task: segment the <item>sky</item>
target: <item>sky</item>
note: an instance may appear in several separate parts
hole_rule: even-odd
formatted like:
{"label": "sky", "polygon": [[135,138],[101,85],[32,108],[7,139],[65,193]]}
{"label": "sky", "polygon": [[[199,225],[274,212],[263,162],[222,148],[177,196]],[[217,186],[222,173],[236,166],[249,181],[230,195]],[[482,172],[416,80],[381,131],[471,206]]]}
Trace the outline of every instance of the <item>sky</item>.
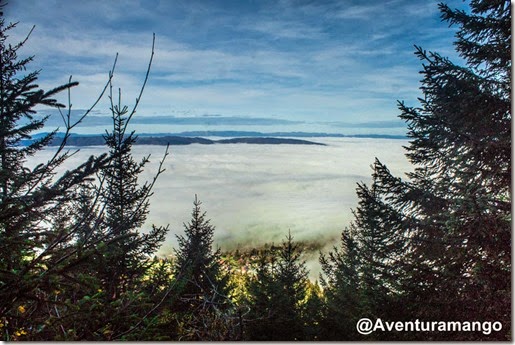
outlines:
{"label": "sky", "polygon": [[[142,131],[176,132],[206,128],[212,130],[249,129],[267,132],[292,130],[330,132],[347,134],[360,133],[400,134],[405,132],[404,124],[398,118],[397,99],[417,106],[417,98],[422,96],[419,87],[421,63],[414,54],[414,44],[457,60],[452,44],[455,29],[440,20],[437,2],[431,0],[341,1],[262,0],[214,1],[187,0],[161,1],[157,0],[123,1],[10,0],[4,11],[7,21],[19,21],[17,28],[10,33],[13,43],[27,35],[32,25],[36,27],[21,54],[34,55],[35,59],[28,69],[41,69],[39,85],[47,89],[67,82],[70,76],[81,84],[72,91],[71,102],[75,110],[87,109],[102,90],[117,52],[118,56],[113,87],[122,89],[122,104],[133,105],[143,81],[151,52],[152,34],[156,35],[155,54],[148,83],[138,110],[139,124]],[[108,101],[104,99],[95,110],[94,116],[108,115]],[[452,7],[467,9],[461,0],[453,0],[447,3]],[[163,117],[180,119],[172,124],[158,124]],[[85,123],[86,131],[99,130],[92,124]],[[200,122],[182,121],[183,118],[201,118]],[[61,101],[68,102],[64,93]]]}

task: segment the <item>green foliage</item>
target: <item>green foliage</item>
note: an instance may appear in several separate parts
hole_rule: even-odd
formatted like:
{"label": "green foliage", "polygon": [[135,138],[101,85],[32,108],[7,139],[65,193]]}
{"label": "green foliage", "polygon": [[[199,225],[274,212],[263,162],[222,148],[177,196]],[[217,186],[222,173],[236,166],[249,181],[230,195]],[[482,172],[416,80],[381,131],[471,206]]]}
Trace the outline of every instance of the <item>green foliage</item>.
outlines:
{"label": "green foliage", "polygon": [[227,278],[221,270],[221,255],[220,250],[213,251],[213,237],[215,228],[210,224],[210,220],[206,219],[206,213],[201,211],[200,207],[201,203],[195,196],[194,206],[191,220],[188,224],[184,224],[185,230],[185,236],[177,236],[178,244],[178,249],[176,250],[175,275],[177,278],[184,282],[182,296],[187,303],[194,301],[209,301],[213,306],[218,305],[222,305],[226,302],[228,293]]}
{"label": "green foliage", "polygon": [[222,270],[222,261],[220,249],[213,251],[213,237],[215,229],[200,208],[201,203],[195,195],[194,205],[190,222],[184,225],[186,235],[177,237],[179,247],[176,251],[176,258],[174,274],[178,282],[177,289],[178,300],[173,307],[174,312],[179,313],[180,321],[178,333],[180,340],[228,340],[237,337],[236,325],[233,317],[234,307],[230,295],[231,291],[228,274]]}
{"label": "green foliage", "polygon": [[[148,233],[140,233],[148,214],[149,200],[154,184],[158,177],[164,170],[162,166],[164,159],[161,163],[152,183],[147,182],[140,186],[138,182],[138,177],[143,171],[145,166],[149,161],[149,156],[144,157],[141,162],[136,162],[131,153],[132,146],[137,139],[133,131],[126,136],[127,124],[135,113],[141,94],[130,114],[128,107],[121,105],[121,95],[119,95],[117,105],[113,103],[112,84],[110,81],[110,89],[111,111],[113,122],[113,130],[104,136],[112,161],[100,172],[100,178],[103,184],[99,191],[100,202],[104,207],[104,213],[101,225],[105,240],[108,244],[97,258],[97,265],[94,269],[99,275],[102,280],[108,295],[115,299],[118,294],[134,290],[147,270],[151,254],[158,250],[168,231],[167,227],[153,227]],[[168,147],[165,152],[165,159],[168,154]],[[151,57],[149,68],[152,62]]]}
{"label": "green foliage", "polygon": [[[500,320],[503,324],[503,332],[494,336],[505,341],[510,333],[511,219],[511,13],[509,1],[472,1],[470,14],[440,5],[443,19],[460,26],[457,36],[456,49],[467,62],[467,67],[458,66],[436,54],[417,49],[417,55],[425,62],[423,88],[426,97],[417,108],[400,105],[401,117],[406,120],[410,128],[411,145],[408,149],[408,157],[417,166],[410,176],[413,197],[424,191],[424,198],[412,197],[413,221],[417,226],[414,232],[413,254],[427,259],[419,281],[427,285],[429,293],[414,291],[416,298],[424,298],[428,306],[419,305],[419,315],[460,320]],[[478,335],[457,334],[455,339],[477,339]],[[432,269],[430,274],[427,265]]]}
{"label": "green foliage", "polygon": [[364,316],[373,320],[378,318],[393,319],[401,321],[407,317],[403,315],[409,306],[402,306],[397,303],[403,298],[403,283],[409,279],[410,269],[407,259],[407,246],[404,228],[403,215],[389,204],[390,197],[387,191],[381,188],[384,175],[390,172],[376,159],[371,187],[358,183],[357,194],[360,202],[354,213],[355,219],[348,229],[343,230],[341,241],[341,248],[336,248],[326,256],[321,255],[320,262],[325,276],[322,280],[328,302],[325,327],[323,337],[329,340],[345,339],[350,340],[360,339],[375,340],[375,333],[364,337],[356,331],[356,322]]}
{"label": "green foliage", "polygon": [[289,234],[286,241],[284,241],[281,248],[274,248],[261,252],[255,268],[255,273],[248,281],[248,297],[249,312],[246,316],[245,331],[246,340],[304,340],[304,316],[303,309],[306,299],[308,279],[305,263],[300,261],[300,253],[298,246],[293,241],[293,237]]}
{"label": "green foliage", "polygon": [[[395,177],[381,161],[375,160],[371,185],[357,184],[358,202],[353,221],[343,232],[339,246],[320,258],[323,273],[320,285],[309,281],[305,263],[301,259],[306,243],[295,243],[290,233],[282,245],[224,254],[213,248],[214,226],[210,224],[196,197],[191,217],[173,258],[161,259],[155,256],[168,228],[156,227],[143,232],[152,189],[163,168],[162,160],[154,179],[141,185],[139,178],[150,158],[137,162],[130,152],[138,137],[126,129],[139,104],[152,62],[151,57],[144,83],[133,110],[114,102],[112,87],[113,69],[103,91],[109,90],[113,128],[104,137],[109,154],[91,158],[77,167],[63,173],[57,173],[71,153],[65,147],[71,131],[90,111],[72,124],[70,111],[62,113],[65,137],[48,162],[29,168],[27,160],[55,141],[55,131],[34,141],[30,135],[42,129],[46,120],[34,110],[39,106],[65,109],[54,97],[78,84],[71,81],[46,93],[36,85],[38,72],[24,74],[33,57],[21,59],[17,53],[27,40],[14,45],[8,44],[8,33],[15,25],[0,20],[0,332],[2,340],[407,340],[510,340],[511,332],[511,13],[509,1],[472,0],[470,14],[440,5],[443,19],[458,27],[456,49],[467,63],[462,67],[435,53],[416,47],[416,54],[424,62],[420,107],[410,107],[400,102],[401,118],[408,122],[410,142],[407,155],[414,167],[406,180]],[[502,321],[502,331],[486,335],[479,332],[443,333],[387,333],[365,336],[356,333],[356,322],[363,317],[388,320]]]}
{"label": "green foliage", "polygon": [[[358,185],[360,202],[351,231],[344,233],[342,240],[343,251],[321,259],[327,278],[329,309],[333,300],[359,307],[363,316],[383,317],[394,316],[395,320],[409,319],[466,321],[471,320],[497,320],[503,323],[502,332],[487,336],[480,333],[414,334],[408,339],[505,340],[510,338],[511,212],[511,73],[510,45],[511,35],[511,13],[509,1],[471,1],[471,14],[440,5],[443,19],[460,28],[457,34],[456,49],[467,62],[467,66],[454,65],[449,59],[417,47],[416,54],[424,63],[422,86],[424,98],[420,99],[420,107],[409,107],[400,102],[401,118],[407,122],[411,139],[407,155],[414,166],[407,182],[395,177],[379,161],[375,162],[372,186]],[[351,267],[357,262],[357,272]]]}
{"label": "green foliage", "polygon": [[[70,82],[46,93],[36,85],[37,71],[21,77],[32,58],[18,59],[17,52],[27,40],[15,45],[7,44],[8,32],[15,24],[5,25],[3,17],[0,21],[0,126],[0,307],[2,340],[36,340],[44,339],[67,340],[107,340],[120,339],[135,334],[143,320],[147,321],[156,308],[156,301],[142,289],[145,275],[151,263],[150,256],[164,238],[166,228],[155,228],[145,235],[138,232],[146,217],[149,197],[154,181],[139,188],[137,179],[146,161],[138,165],[132,158],[130,151],[134,139],[132,135],[125,138],[125,128],[119,127],[131,118],[124,118],[126,108],[112,107],[114,130],[106,135],[106,141],[111,150],[109,154],[90,158],[84,163],[61,174],[56,172],[71,154],[65,147],[70,131],[89,113],[91,108],[75,123],[71,122],[70,110],[65,114],[61,112],[65,128],[64,138],[49,161],[32,168],[27,167],[27,158],[36,154],[54,140],[54,132],[33,141],[30,134],[43,128],[46,118],[38,116],[34,108],[42,105],[60,109],[66,107],[52,98],[57,94],[78,84]],[[21,140],[29,140],[30,144],[23,146]],[[111,72],[105,91],[112,81]],[[100,176],[100,181],[95,181],[95,176]]]}
{"label": "green foliage", "polygon": [[360,317],[364,317],[363,305],[362,286],[359,274],[360,268],[358,248],[350,229],[346,229],[342,234],[341,243],[341,249],[336,248],[326,256],[321,255],[320,261],[325,277],[321,279],[321,283],[324,290],[326,301],[326,307],[323,311],[323,319],[321,336],[323,340],[343,340],[358,339],[359,336],[356,331],[356,323]]}
{"label": "green foliage", "polygon": [[30,138],[31,134],[44,126],[46,118],[39,116],[34,109],[42,105],[59,109],[65,107],[53,98],[59,93],[75,86],[77,82],[70,82],[46,92],[37,86],[38,71],[23,75],[33,57],[19,59],[18,53],[28,39],[14,45],[8,44],[8,32],[17,24],[6,24],[4,19],[0,17],[0,314],[3,318],[2,339],[11,340],[16,338],[31,339],[34,332],[41,332],[44,327],[45,315],[52,305],[50,293],[62,284],[69,284],[68,274],[71,266],[81,260],[70,242],[77,233],[77,227],[65,226],[67,213],[70,203],[74,200],[78,186],[96,173],[106,162],[106,156],[92,157],[82,164],[59,175],[57,170],[71,154],[63,149],[70,130],[75,124],[71,123],[69,114],[63,116],[66,127],[64,139],[51,159],[32,168],[27,165],[27,159],[42,150],[54,137],[54,132],[33,141],[27,146],[20,146],[21,140]]}

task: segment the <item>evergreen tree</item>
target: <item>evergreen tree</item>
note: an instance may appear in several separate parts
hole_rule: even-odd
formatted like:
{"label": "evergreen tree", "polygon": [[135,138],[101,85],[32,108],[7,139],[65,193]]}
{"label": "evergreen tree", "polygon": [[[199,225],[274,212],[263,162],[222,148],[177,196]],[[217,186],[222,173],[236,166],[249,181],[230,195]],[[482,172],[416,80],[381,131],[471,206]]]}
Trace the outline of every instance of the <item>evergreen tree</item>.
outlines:
{"label": "evergreen tree", "polygon": [[[148,199],[155,179],[141,188],[137,187],[137,177],[148,158],[142,164],[136,164],[129,153],[135,139],[133,134],[125,136],[125,127],[135,111],[141,95],[129,116],[125,117],[127,108],[112,107],[115,130],[105,136],[111,153],[88,159],[85,163],[63,173],[57,171],[72,153],[64,149],[71,131],[92,109],[87,110],[76,122],[71,122],[71,111],[61,112],[65,106],[53,98],[60,92],[67,90],[78,84],[72,81],[48,92],[41,90],[36,84],[38,72],[21,75],[33,58],[19,59],[17,53],[27,39],[13,46],[7,42],[8,32],[15,24],[6,25],[0,17],[0,297],[1,333],[4,340],[25,339],[117,339],[134,332],[155,306],[155,301],[145,295],[139,286],[150,263],[150,257],[164,237],[165,228],[155,228],[147,234],[138,234],[137,230],[143,223],[148,210]],[[64,123],[64,138],[49,161],[32,168],[27,165],[28,158],[35,155],[49,144],[57,142],[56,131],[33,140],[31,134],[43,128],[47,117],[39,116],[34,109],[40,105],[59,109]],[[112,82],[114,66],[105,87],[94,105],[98,103]],[[95,176],[101,176],[99,183],[94,182]]]}
{"label": "evergreen tree", "polygon": [[322,332],[322,323],[324,318],[325,304],[323,291],[318,281],[312,282],[308,279],[307,284],[305,303],[302,305],[301,316],[304,323],[303,325],[304,341],[318,341],[322,340],[321,334]]}
{"label": "evergreen tree", "polygon": [[176,252],[175,275],[177,277],[185,282],[183,289],[185,299],[204,300],[211,301],[214,305],[224,300],[227,292],[226,279],[221,271],[220,258],[221,257],[220,250],[213,251],[213,237],[215,228],[206,217],[206,213],[201,211],[200,207],[202,203],[195,197],[192,218],[188,224],[184,224],[185,230],[185,236],[177,236],[179,248]]}
{"label": "evergreen tree", "polygon": [[255,276],[249,282],[248,288],[250,312],[248,316],[245,331],[247,340],[304,340],[305,336],[304,332],[305,322],[311,323],[303,319],[303,302],[305,302],[308,277],[304,262],[300,261],[300,252],[298,244],[293,243],[293,238],[290,233],[278,251],[266,251],[262,253],[258,263]]}
{"label": "evergreen tree", "polygon": [[355,219],[354,225],[358,249],[360,253],[360,265],[359,269],[363,294],[363,312],[370,317],[375,318],[382,316],[392,311],[391,297],[399,291],[398,284],[401,280],[402,270],[401,264],[405,248],[403,241],[402,224],[398,214],[385,203],[375,181],[377,177],[377,161],[372,184],[370,188],[363,184],[358,185],[357,193],[359,200],[359,206],[354,213]]}
{"label": "evergreen tree", "polygon": [[[144,82],[133,109],[121,105],[121,90],[116,106],[113,101],[112,83],[113,75],[111,71],[108,85],[113,127],[111,132],[107,131],[104,137],[109,151],[110,162],[99,173],[99,180],[97,184],[83,189],[84,196],[80,198],[76,208],[78,215],[90,220],[86,226],[82,226],[81,236],[75,244],[80,248],[84,245],[82,239],[86,237],[98,243],[90,260],[75,268],[81,273],[84,287],[73,303],[78,306],[75,314],[80,318],[87,307],[89,316],[76,324],[73,328],[75,332],[74,339],[102,340],[132,339],[137,340],[142,335],[140,331],[149,327],[147,318],[152,317],[158,312],[161,299],[147,294],[148,288],[144,281],[152,271],[149,269],[156,263],[152,257],[166,237],[167,227],[153,227],[149,232],[141,232],[148,213],[150,198],[154,184],[159,176],[164,172],[163,166],[164,160],[168,154],[168,147],[152,181],[140,185],[138,178],[149,161],[149,156],[144,157],[141,162],[137,162],[132,155],[132,146],[137,139],[134,132],[126,134],[128,124],[135,113],[145,87],[148,78],[154,52],[153,42],[151,56]],[[114,313],[117,317],[111,318]]]}
{"label": "evergreen tree", "polygon": [[[75,196],[77,187],[94,174],[106,163],[106,156],[91,157],[84,163],[61,174],[57,174],[57,169],[62,166],[71,153],[64,149],[70,131],[77,123],[70,122],[70,114],[62,114],[65,125],[65,137],[51,159],[32,168],[28,165],[27,160],[45,148],[55,137],[56,130],[35,140],[30,135],[43,128],[47,118],[37,114],[35,107],[44,106],[60,109],[66,107],[53,98],[59,93],[75,86],[77,82],[70,82],[49,91],[41,90],[37,85],[38,71],[22,75],[34,57],[18,58],[18,51],[24,46],[28,38],[12,46],[8,41],[8,33],[16,24],[7,24],[2,16],[0,22],[0,311],[3,326],[0,331],[4,340],[19,338],[33,339],[43,332],[46,310],[50,300],[50,292],[58,288],[62,282],[69,282],[68,273],[77,260],[76,252],[70,246],[78,228],[63,226],[66,219],[65,214]],[[53,227],[58,222],[61,226]]]}
{"label": "evergreen tree", "polygon": [[[383,167],[377,159],[374,165],[373,179],[370,188],[363,183],[358,184],[357,193],[359,200],[358,208],[353,212],[355,218],[352,224],[342,234],[342,247],[339,251],[336,247],[327,257],[322,255],[320,261],[326,278],[323,282],[327,292],[328,303],[326,331],[329,339],[359,339],[364,338],[355,330],[358,319],[365,317],[372,319],[392,317],[399,321],[403,320],[402,311],[406,306],[399,306],[398,301],[402,295],[402,286],[406,273],[406,242],[401,214],[388,204],[389,192],[380,188],[380,175]],[[379,334],[371,334],[363,339],[373,340]],[[392,334],[381,334],[382,339],[391,339]]]}
{"label": "evergreen tree", "polygon": [[180,319],[180,325],[178,330],[179,340],[227,340],[235,336],[230,314],[233,306],[230,297],[230,287],[227,273],[223,271],[221,264],[221,255],[220,248],[213,252],[213,238],[215,228],[206,217],[206,213],[201,211],[201,203],[195,195],[194,205],[190,222],[184,225],[186,235],[177,237],[179,247],[176,251],[176,257],[174,271],[177,287],[176,292],[178,300],[172,307],[173,311],[177,312]]}
{"label": "evergreen tree", "polygon": [[[417,297],[426,303],[419,305],[418,315],[459,320],[496,320],[503,323],[503,330],[487,337],[481,334],[454,334],[454,339],[508,339],[511,326],[511,119],[511,10],[510,1],[492,1],[471,1],[471,13],[451,9],[445,5],[440,5],[443,19],[460,27],[457,33],[456,49],[466,61],[467,66],[459,66],[435,53],[427,53],[418,47],[417,54],[425,63],[424,68],[423,90],[425,97],[420,107],[408,107],[401,103],[401,118],[407,121],[412,139],[407,156],[417,166],[410,176],[413,186],[416,228],[414,232],[413,253],[425,259],[422,281],[430,288],[429,292]],[[426,198],[419,197],[422,188]]]}
{"label": "evergreen tree", "polygon": [[[466,61],[466,66],[459,66],[436,53],[427,52],[417,46],[416,54],[424,63],[422,90],[424,94],[420,107],[409,107],[400,102],[401,117],[407,122],[411,140],[407,155],[414,166],[407,182],[394,177],[382,163],[376,161],[372,189],[361,188],[360,205],[365,212],[357,214],[357,242],[366,243],[373,238],[367,236],[367,229],[375,228],[376,234],[395,245],[383,247],[389,251],[365,252],[359,254],[360,261],[369,262],[373,265],[362,269],[367,275],[388,278],[381,271],[390,258],[403,265],[393,265],[393,277],[398,276],[397,286],[386,284],[407,305],[396,320],[407,316],[411,319],[462,321],[499,321],[503,323],[503,330],[487,335],[471,332],[462,332],[439,334],[412,334],[411,339],[506,340],[510,338],[511,262],[511,57],[511,11],[509,1],[472,0],[470,13],[440,5],[443,19],[460,28],[457,34],[456,49]],[[371,296],[384,296],[384,293],[372,290],[373,294],[363,299],[369,302]],[[382,205],[378,204],[374,194],[379,194]],[[379,286],[385,286],[383,278]]]}
{"label": "evergreen tree", "polygon": [[320,261],[324,277],[321,277],[321,283],[324,290],[325,301],[325,305],[321,322],[321,340],[355,340],[360,338],[356,331],[356,322],[364,315],[363,306],[362,286],[359,274],[360,270],[359,256],[356,242],[351,228],[343,230],[341,240],[341,248],[336,248],[326,256],[321,254]]}
{"label": "evergreen tree", "polygon": [[141,278],[146,272],[151,261],[151,257],[163,242],[167,231],[167,227],[153,227],[148,233],[140,233],[148,214],[149,202],[153,187],[159,175],[164,172],[163,165],[164,159],[168,154],[167,146],[164,157],[152,182],[146,182],[140,186],[137,179],[149,161],[150,156],[145,156],[140,162],[136,162],[132,154],[132,145],[136,142],[137,138],[134,131],[126,134],[129,122],[135,113],[143,92],[149,73],[155,49],[152,46],[152,53],[147,71],[146,77],[133,109],[129,111],[128,106],[121,106],[121,93],[118,97],[118,104],[113,103],[112,83],[110,83],[110,95],[113,126],[112,132],[106,132],[104,138],[112,159],[109,165],[102,170],[100,175],[103,182],[103,187],[100,192],[100,202],[105,206],[104,211],[103,222],[106,246],[96,268],[102,277],[107,296],[114,299],[121,293],[132,290],[139,285]]}

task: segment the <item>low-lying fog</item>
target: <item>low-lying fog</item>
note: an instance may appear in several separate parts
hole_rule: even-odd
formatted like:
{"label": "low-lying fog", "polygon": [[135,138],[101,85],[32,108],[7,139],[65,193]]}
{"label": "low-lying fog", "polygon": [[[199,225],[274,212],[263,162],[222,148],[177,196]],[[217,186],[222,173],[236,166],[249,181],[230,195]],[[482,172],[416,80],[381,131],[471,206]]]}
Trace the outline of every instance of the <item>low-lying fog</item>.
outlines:
{"label": "low-lying fog", "polygon": [[[172,146],[165,164],[166,170],[157,181],[151,203],[148,224],[170,225],[170,231],[160,253],[164,255],[171,254],[176,243],[175,235],[183,233],[183,223],[189,221],[195,193],[203,204],[203,209],[216,229],[214,242],[224,250],[282,241],[290,230],[296,240],[316,241],[327,249],[338,244],[340,232],[352,219],[351,209],[358,205],[355,190],[357,181],[371,182],[371,165],[377,156],[395,175],[404,177],[404,172],[411,170],[402,147],[407,144],[407,140],[338,138],[316,138],[312,140],[329,146],[301,145],[260,145],[240,144]],[[164,146],[134,146],[133,152],[138,161],[145,153],[152,155],[141,181],[151,179],[165,150]],[[70,167],[82,161],[91,154],[97,154],[105,149],[98,147],[84,147],[65,164]],[[306,257],[313,278],[318,276],[318,251]],[[38,155],[36,159],[42,161],[48,158],[52,151],[46,150]]]}

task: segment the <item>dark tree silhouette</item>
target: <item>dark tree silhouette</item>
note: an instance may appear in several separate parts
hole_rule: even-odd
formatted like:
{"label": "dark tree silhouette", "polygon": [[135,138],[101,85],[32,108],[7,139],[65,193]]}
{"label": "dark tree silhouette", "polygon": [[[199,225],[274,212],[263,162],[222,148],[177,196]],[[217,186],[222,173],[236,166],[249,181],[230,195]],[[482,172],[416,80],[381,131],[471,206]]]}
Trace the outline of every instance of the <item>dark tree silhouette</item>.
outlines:
{"label": "dark tree silhouette", "polygon": [[[79,83],[70,82],[49,91],[41,90],[37,84],[38,72],[23,74],[34,57],[18,58],[18,52],[25,44],[29,37],[14,45],[8,43],[8,33],[16,24],[6,24],[4,18],[0,18],[0,314],[3,318],[1,331],[3,340],[14,339],[29,327],[43,323],[49,300],[48,292],[58,287],[60,282],[68,281],[67,274],[70,268],[78,260],[76,251],[69,242],[76,236],[78,227],[67,226],[65,214],[76,195],[77,188],[108,162],[106,155],[91,157],[82,164],[61,174],[56,173],[72,153],[64,149],[71,130],[87,115],[88,111],[76,122],[71,122],[70,112],[62,114],[65,131],[64,139],[47,162],[31,167],[26,160],[45,148],[55,137],[55,131],[34,140],[32,134],[43,127],[47,118],[37,114],[35,108],[40,105],[61,109],[66,107],[53,98],[59,93],[70,89]],[[28,141],[27,146],[21,141]],[[60,225],[53,227],[56,222]]]}
{"label": "dark tree silhouette", "polygon": [[184,236],[177,235],[178,246],[175,263],[174,274],[177,281],[177,292],[178,299],[173,308],[182,322],[178,332],[180,340],[227,340],[234,337],[235,330],[231,321],[230,310],[233,306],[230,297],[229,275],[221,268],[221,249],[213,250],[213,239],[215,228],[206,217],[206,213],[201,211],[201,202],[195,197],[191,220],[188,224],[184,224],[185,232]]}
{"label": "dark tree silhouette", "polygon": [[[377,161],[374,166],[373,184],[371,188],[359,186],[360,210],[356,215],[356,232],[354,240],[360,244],[362,250],[377,239],[395,245],[359,253],[360,262],[371,264],[362,268],[363,281],[377,282],[376,288],[385,286],[399,297],[406,306],[397,319],[408,316],[412,319],[461,321],[472,320],[495,320],[503,323],[502,331],[487,335],[481,333],[463,332],[441,334],[414,334],[409,338],[469,340],[488,339],[508,340],[511,336],[511,284],[511,97],[511,10],[509,1],[481,1],[471,1],[471,12],[452,10],[444,4],[440,5],[443,20],[459,27],[455,48],[466,61],[466,66],[460,66],[439,55],[416,47],[416,54],[424,63],[422,86],[424,97],[420,99],[420,107],[410,107],[400,102],[401,118],[407,122],[411,139],[407,155],[414,166],[414,171],[408,174],[409,180],[404,181],[391,175],[386,166]],[[381,300],[385,293],[368,289],[374,293],[363,300]],[[388,283],[386,274],[397,278]]]}
{"label": "dark tree silhouette", "polygon": [[97,269],[102,276],[107,296],[114,299],[121,293],[133,290],[139,285],[139,281],[147,271],[151,256],[161,246],[167,232],[167,227],[159,227],[153,226],[149,232],[145,233],[140,232],[147,218],[153,186],[160,174],[164,173],[163,164],[164,160],[168,154],[168,146],[165,151],[164,157],[152,182],[146,182],[140,186],[137,179],[149,161],[150,156],[145,156],[140,162],[136,162],[132,155],[132,145],[136,142],[137,138],[134,131],[127,134],[127,126],[135,113],[143,92],[150,70],[154,53],[154,43],[151,56],[144,83],[133,109],[129,111],[128,106],[121,106],[121,91],[118,96],[118,105],[113,102],[112,82],[110,88],[111,111],[113,123],[113,128],[111,132],[106,131],[104,138],[113,160],[103,169],[100,174],[104,186],[100,191],[100,202],[105,206],[103,219],[104,233],[108,244],[102,254]]}
{"label": "dark tree silhouette", "polygon": [[291,340],[304,340],[305,336],[304,331],[305,323],[302,303],[306,297],[308,279],[305,264],[300,258],[301,252],[298,245],[293,242],[293,238],[290,233],[279,249],[271,249],[261,253],[257,264],[255,276],[250,279],[248,289],[249,294],[248,301],[250,309],[245,328],[247,340],[272,340],[276,341]]}

